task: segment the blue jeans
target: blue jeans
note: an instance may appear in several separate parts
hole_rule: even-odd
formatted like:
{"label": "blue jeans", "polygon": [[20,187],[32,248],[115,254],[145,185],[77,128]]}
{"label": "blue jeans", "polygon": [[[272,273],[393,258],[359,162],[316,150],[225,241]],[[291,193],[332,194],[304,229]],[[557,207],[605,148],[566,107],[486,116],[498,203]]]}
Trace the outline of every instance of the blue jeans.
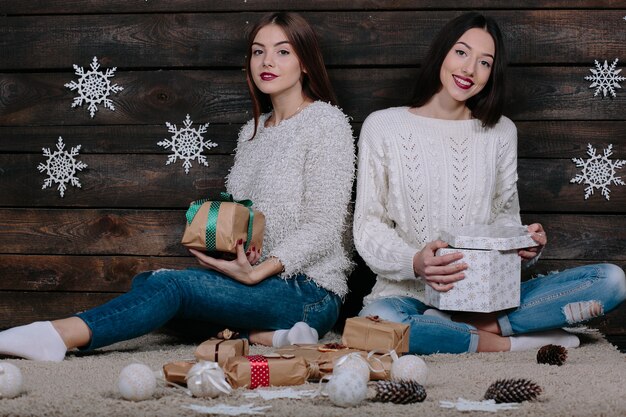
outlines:
{"label": "blue jeans", "polygon": [[[521,302],[519,307],[499,312],[497,319],[503,336],[532,332],[571,326],[609,312],[626,299],[626,281],[623,269],[611,264],[598,264],[578,267],[549,275],[538,277],[521,284]],[[416,354],[476,352],[479,338],[476,328],[468,324],[447,320],[438,316],[423,315],[424,311],[431,307],[414,298],[406,297],[390,297],[376,300],[365,307],[359,314],[360,316],[377,315],[382,319],[409,324],[410,328],[410,352]]]}
{"label": "blue jeans", "polygon": [[91,329],[92,337],[89,345],[83,348],[89,350],[146,334],[162,326],[172,319],[187,319],[206,322],[215,332],[228,328],[245,332],[252,329],[265,330],[287,329],[302,320],[318,331],[320,337],[331,329],[338,317],[341,301],[339,296],[319,286],[302,274],[286,280],[274,275],[250,287],[214,271],[197,268],[183,270],[161,270],[141,273],[135,277],[130,291],[96,308],[77,314]]}

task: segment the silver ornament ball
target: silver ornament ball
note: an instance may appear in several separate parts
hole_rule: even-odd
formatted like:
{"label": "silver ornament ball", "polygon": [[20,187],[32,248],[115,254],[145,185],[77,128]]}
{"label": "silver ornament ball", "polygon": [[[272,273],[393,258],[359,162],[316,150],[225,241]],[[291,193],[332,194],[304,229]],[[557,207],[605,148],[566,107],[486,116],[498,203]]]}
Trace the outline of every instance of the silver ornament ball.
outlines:
{"label": "silver ornament ball", "polygon": [[326,392],[331,402],[335,405],[342,407],[351,407],[359,405],[366,397],[367,393],[367,384],[363,379],[356,371],[346,369],[345,371],[332,375],[326,387]]}
{"label": "silver ornament ball", "polygon": [[140,401],[148,399],[152,397],[156,389],[156,378],[153,371],[148,366],[141,364],[130,364],[121,370],[118,380],[118,388],[120,393],[124,399],[134,401]]}
{"label": "silver ornament ball", "polygon": [[399,358],[392,363],[391,370],[391,380],[396,381],[413,381],[426,386],[428,375],[428,368],[425,362],[419,357],[415,355],[406,355]]}
{"label": "silver ornament ball", "polygon": [[0,398],[12,398],[16,397],[22,393],[23,383],[23,379],[21,371],[18,367],[8,362],[1,361],[0,364]]}
{"label": "silver ornament ball", "polygon": [[230,394],[232,389],[226,380],[225,374],[217,363],[209,361],[200,361],[193,366],[187,373],[187,387],[194,397],[209,398],[214,398],[222,394]]}
{"label": "silver ornament ball", "polygon": [[370,380],[370,367],[365,358],[358,353],[351,353],[338,358],[333,365],[333,376],[343,372],[349,371],[353,372],[366,383]]}

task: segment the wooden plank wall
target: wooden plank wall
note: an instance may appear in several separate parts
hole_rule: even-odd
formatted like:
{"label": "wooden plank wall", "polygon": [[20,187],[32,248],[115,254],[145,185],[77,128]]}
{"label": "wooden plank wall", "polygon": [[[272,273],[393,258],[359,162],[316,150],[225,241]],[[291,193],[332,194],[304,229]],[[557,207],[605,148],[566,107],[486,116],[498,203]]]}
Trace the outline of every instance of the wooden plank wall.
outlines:
{"label": "wooden plank wall", "polygon": [[[179,243],[187,205],[193,199],[216,196],[231,163],[237,130],[250,116],[243,70],[246,31],[263,12],[275,10],[298,10],[316,27],[342,107],[352,117],[357,135],[362,121],[371,111],[404,103],[417,67],[434,33],[450,18],[466,10],[480,10],[499,19],[511,56],[506,114],[516,122],[519,132],[519,184],[524,221],[544,223],[551,240],[535,273],[600,261],[610,261],[626,267],[626,188],[613,185],[610,202],[597,193],[585,201],[582,186],[568,183],[579,171],[570,158],[585,157],[588,142],[600,151],[613,143],[613,159],[626,159],[626,92],[619,90],[615,99],[595,97],[585,78],[595,59],[626,62],[626,0],[466,0],[395,0],[310,1],[288,0],[135,0],[1,0],[0,5],[0,328],[45,318],[61,317],[103,302],[128,289],[132,276],[143,269],[188,267],[195,264]],[[125,89],[112,97],[116,111],[100,107],[93,119],[85,107],[70,108],[76,94],[63,85],[77,78],[71,65],[87,68],[96,55],[103,71],[117,66],[113,81]],[[170,151],[156,145],[169,137],[165,121],[181,125],[187,113],[196,126],[210,122],[206,136],[219,145],[206,151],[209,167],[194,165],[186,176],[180,163],[164,165]],[[36,169],[45,159],[41,148],[54,148],[60,135],[68,148],[82,144],[78,158],[89,166],[78,175],[83,188],[69,187],[62,199],[54,187],[41,190],[45,176]],[[343,316],[355,314],[373,279],[362,265],[350,280],[352,289]],[[596,323],[607,334],[626,335],[625,307]]]}

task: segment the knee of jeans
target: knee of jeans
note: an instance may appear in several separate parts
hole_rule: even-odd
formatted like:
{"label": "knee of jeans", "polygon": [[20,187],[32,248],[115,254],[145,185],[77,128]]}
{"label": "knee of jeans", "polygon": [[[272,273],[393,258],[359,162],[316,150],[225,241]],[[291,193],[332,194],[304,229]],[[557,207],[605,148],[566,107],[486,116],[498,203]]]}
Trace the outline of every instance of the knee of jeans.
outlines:
{"label": "knee of jeans", "polygon": [[612,294],[618,303],[620,303],[626,300],[626,277],[623,269],[616,265],[612,264],[602,264],[601,266],[604,270],[605,282],[607,294]]}
{"label": "knee of jeans", "polygon": [[[167,286],[171,284],[176,284],[176,275],[169,272],[180,272],[172,269],[160,269],[141,274],[136,278],[140,278],[138,285],[148,282],[152,285],[156,285],[160,284],[164,286]],[[135,286],[135,283],[133,279],[133,286]]]}
{"label": "knee of jeans", "polygon": [[131,284],[131,288],[134,289],[142,286],[152,274],[152,270],[147,272],[143,272],[139,274],[136,275],[132,280]]}
{"label": "knee of jeans", "polygon": [[377,300],[364,307],[358,315],[362,317],[367,316],[377,316],[381,319],[396,322],[403,322],[407,318],[407,314],[395,303],[390,299],[384,299],[380,300]]}
{"label": "knee of jeans", "polygon": [[626,299],[626,278],[623,270],[618,266],[611,264],[602,264],[597,266],[601,287],[601,293],[605,295],[598,299],[593,299],[574,302],[566,304],[563,308],[563,312],[568,323],[573,324],[585,321],[603,315],[618,305]]}

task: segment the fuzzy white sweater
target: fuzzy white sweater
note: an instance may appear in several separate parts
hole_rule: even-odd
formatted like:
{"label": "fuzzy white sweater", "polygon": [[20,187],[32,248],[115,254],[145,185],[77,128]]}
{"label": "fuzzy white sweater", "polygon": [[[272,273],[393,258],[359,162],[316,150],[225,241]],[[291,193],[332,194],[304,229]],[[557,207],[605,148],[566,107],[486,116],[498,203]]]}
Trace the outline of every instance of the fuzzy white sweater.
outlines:
{"label": "fuzzy white sweater", "polygon": [[424,282],[413,274],[413,256],[427,243],[439,239],[441,230],[468,224],[484,224],[521,225],[517,187],[517,132],[514,124],[504,115],[493,128],[482,128],[480,120],[449,121],[418,116],[409,112],[407,107],[396,107],[372,113],[364,122],[359,141],[357,192],[354,220],[354,236],[356,249],[378,278],[370,295],[364,299],[365,304],[382,297],[405,296],[424,300]]}
{"label": "fuzzy white sweater", "polygon": [[252,199],[255,208],[265,214],[266,222],[262,260],[270,256],[277,257],[284,266],[283,278],[288,278],[297,274],[305,274],[318,285],[343,297],[347,292],[347,277],[352,265],[344,244],[346,232],[350,232],[347,223],[349,206],[354,177],[355,151],[353,133],[347,117],[341,110],[327,103],[316,101],[291,118],[283,121],[276,127],[263,127],[269,114],[261,115],[256,136],[251,140],[254,125],[252,120],[242,127],[239,135],[234,164],[227,178],[227,190],[237,199]]}

